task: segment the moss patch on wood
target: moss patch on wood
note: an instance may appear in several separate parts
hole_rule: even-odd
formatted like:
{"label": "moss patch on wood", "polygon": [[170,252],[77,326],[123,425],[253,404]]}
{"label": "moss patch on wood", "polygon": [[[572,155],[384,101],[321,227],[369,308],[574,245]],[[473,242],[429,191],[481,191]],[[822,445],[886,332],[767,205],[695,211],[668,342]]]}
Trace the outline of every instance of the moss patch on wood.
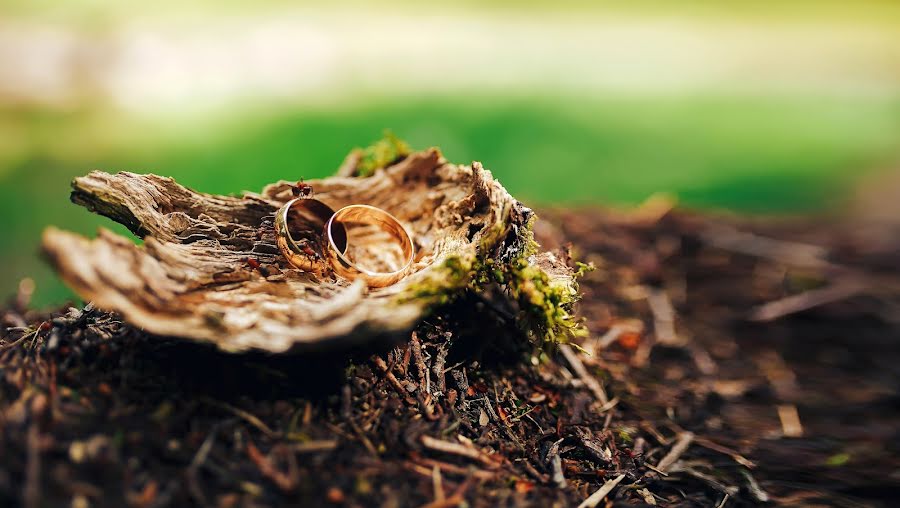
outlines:
{"label": "moss patch on wood", "polygon": [[397,162],[412,152],[412,150],[406,142],[400,139],[390,131],[386,131],[383,138],[363,149],[358,149],[360,158],[356,168],[356,176],[363,177],[367,177],[373,174],[379,169],[385,168]]}
{"label": "moss patch on wood", "polygon": [[[486,256],[488,244],[494,244],[488,240],[506,237],[510,231],[500,230],[488,236],[482,244],[465,255],[455,255],[447,258],[433,276],[408,288],[406,293],[400,296],[400,301],[428,299],[434,307],[451,303],[468,291],[479,293],[494,285],[500,287],[516,305],[515,316],[517,324],[533,343],[568,343],[573,337],[583,336],[586,332],[585,326],[573,315],[572,310],[580,295],[575,277],[552,278],[547,269],[541,267],[541,263],[554,263],[559,268],[567,267],[567,262],[550,253],[540,253],[532,231],[534,219],[528,221],[527,230],[524,235],[526,240],[512,257],[502,262]],[[594,267],[579,262],[575,275],[579,277]]]}

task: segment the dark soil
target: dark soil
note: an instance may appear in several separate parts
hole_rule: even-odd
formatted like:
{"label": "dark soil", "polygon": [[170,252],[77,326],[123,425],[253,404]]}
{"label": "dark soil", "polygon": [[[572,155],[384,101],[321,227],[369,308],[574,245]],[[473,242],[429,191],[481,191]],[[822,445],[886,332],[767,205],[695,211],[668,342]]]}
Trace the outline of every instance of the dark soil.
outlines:
{"label": "dark soil", "polygon": [[[768,503],[782,505],[890,506],[900,495],[900,306],[900,250],[825,220],[786,224],[740,224],[737,228],[764,236],[735,235],[734,222],[647,207],[627,216],[602,211],[548,212],[538,232],[545,246],[572,242],[575,256],[598,267],[583,279],[580,311],[591,333],[577,343],[594,355],[528,345],[511,320],[513,309],[496,308],[489,295],[471,295],[425,322],[399,347],[275,357],[225,354],[203,345],[146,335],[110,314],[88,308],[47,315],[25,309],[27,294],[2,311],[0,350],[0,506],[491,506],[576,506],[610,480],[620,481],[597,506],[743,506]],[[805,242],[821,249],[771,239]]]}

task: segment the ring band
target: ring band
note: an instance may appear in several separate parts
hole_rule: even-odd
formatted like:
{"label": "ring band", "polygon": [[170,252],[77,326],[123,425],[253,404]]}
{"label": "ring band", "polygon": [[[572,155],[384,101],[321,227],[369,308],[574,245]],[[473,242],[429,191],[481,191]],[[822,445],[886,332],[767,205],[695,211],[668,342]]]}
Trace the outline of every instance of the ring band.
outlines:
{"label": "ring band", "polygon": [[[275,220],[276,243],[281,252],[292,265],[304,271],[318,273],[324,273],[328,267],[323,258],[323,249],[321,234],[323,227],[335,213],[332,208],[318,200],[309,198],[297,198],[289,201],[276,213]],[[346,250],[347,244],[346,229],[341,225],[336,230],[332,240],[328,240],[338,246],[342,252]],[[291,232],[291,227],[299,224],[304,227],[300,230],[306,233],[303,238],[297,240]],[[290,216],[293,211],[296,217]]]}
{"label": "ring band", "polygon": [[[326,257],[335,273],[349,280],[360,278],[366,281],[369,287],[386,287],[398,281],[404,276],[411,265],[414,255],[414,248],[409,234],[396,218],[384,210],[368,205],[348,205],[337,211],[326,223],[324,229],[324,236],[327,242],[325,250]],[[343,223],[355,222],[375,225],[390,235],[399,242],[403,258],[402,265],[399,269],[388,272],[380,272],[362,268],[351,261],[346,255],[347,232]],[[339,247],[344,244],[343,250]]]}

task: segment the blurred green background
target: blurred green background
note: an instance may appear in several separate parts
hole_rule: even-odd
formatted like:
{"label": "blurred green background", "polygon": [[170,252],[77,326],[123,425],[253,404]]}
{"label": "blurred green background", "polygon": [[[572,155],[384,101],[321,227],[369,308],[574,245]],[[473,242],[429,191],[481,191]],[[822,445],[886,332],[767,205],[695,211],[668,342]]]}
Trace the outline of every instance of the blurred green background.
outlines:
{"label": "blurred green background", "polygon": [[417,148],[440,146],[452,162],[482,161],[518,198],[535,205],[630,205],[658,192],[674,193],[685,206],[771,214],[839,212],[852,199],[860,178],[897,168],[900,155],[900,3],[888,1],[633,2],[627,5],[568,0],[551,4],[494,1],[422,6],[414,2],[302,4],[268,1],[252,4],[201,2],[187,6],[179,2],[134,3],[81,0],[66,3],[13,0],[0,10],[0,129],[0,209],[6,225],[0,239],[0,297],[12,296],[23,276],[36,280],[35,304],[48,306],[72,297],[38,258],[41,229],[50,224],[92,235],[99,225],[124,231],[68,202],[69,181],[91,170],[152,172],[169,176],[199,190],[224,194],[257,189],[274,180],[322,177],[334,172],[350,148],[370,144],[387,128]]}

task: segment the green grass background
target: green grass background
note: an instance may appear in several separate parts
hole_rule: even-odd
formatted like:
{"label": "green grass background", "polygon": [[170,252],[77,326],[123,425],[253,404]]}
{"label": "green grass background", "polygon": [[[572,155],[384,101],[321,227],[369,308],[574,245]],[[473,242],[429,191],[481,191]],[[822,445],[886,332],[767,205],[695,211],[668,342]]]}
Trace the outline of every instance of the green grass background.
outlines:
{"label": "green grass background", "polygon": [[152,119],[128,116],[93,107],[67,112],[9,108],[0,112],[0,212],[7,222],[0,240],[0,293],[12,296],[20,278],[30,276],[37,282],[36,304],[56,304],[72,296],[37,256],[41,230],[49,224],[92,235],[98,226],[112,227],[112,223],[68,202],[70,179],[92,170],[150,172],[170,176],[197,190],[223,194],[257,189],[274,180],[323,177],[332,174],[350,148],[370,144],[388,127],[416,148],[439,145],[450,160],[463,163],[480,159],[516,197],[535,205],[634,204],[657,192],[675,193],[686,206],[724,208],[747,213],[806,213],[833,209],[847,199],[854,183],[864,174],[892,166],[900,157],[900,98],[702,96],[593,98],[538,96],[500,97],[431,97],[414,99],[372,97],[318,107],[260,105],[207,117]]}

